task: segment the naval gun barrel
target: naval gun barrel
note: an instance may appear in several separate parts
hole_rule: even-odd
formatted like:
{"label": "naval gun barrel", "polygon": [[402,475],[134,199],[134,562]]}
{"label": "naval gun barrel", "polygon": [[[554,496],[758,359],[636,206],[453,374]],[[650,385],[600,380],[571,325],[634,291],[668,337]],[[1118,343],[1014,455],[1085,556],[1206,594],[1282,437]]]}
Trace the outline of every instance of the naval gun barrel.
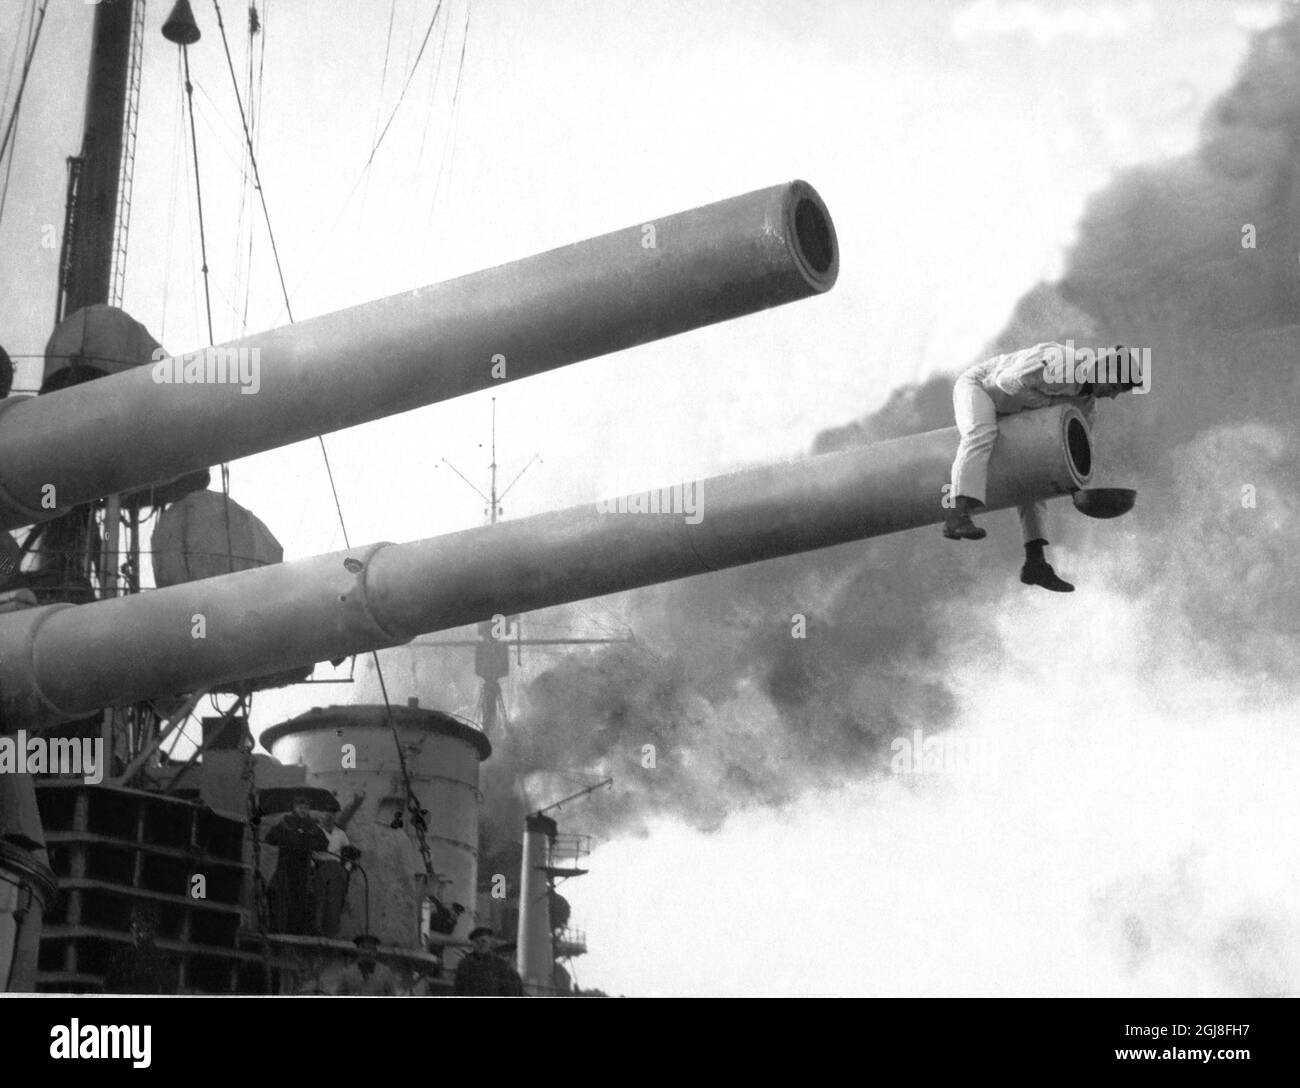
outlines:
{"label": "naval gun barrel", "polygon": [[830,213],[810,184],[794,181],[678,213],[489,269],[36,397],[0,401],[0,528],[10,529],[52,518],[73,506],[252,454],[811,296],[829,290],[838,275],[838,249]]}
{"label": "naval gun barrel", "polygon": [[[0,711],[8,722],[70,718],[104,707],[270,673],[405,643],[415,635],[941,522],[944,490],[959,438],[955,427],[793,462],[739,471],[690,484],[697,512],[621,513],[607,503],[594,503],[405,544],[377,544],[79,606],[54,605],[0,617]],[[1089,426],[1076,408],[1067,404],[1005,418],[991,458],[986,503],[991,510],[1070,493],[1091,482],[1092,450]]]}

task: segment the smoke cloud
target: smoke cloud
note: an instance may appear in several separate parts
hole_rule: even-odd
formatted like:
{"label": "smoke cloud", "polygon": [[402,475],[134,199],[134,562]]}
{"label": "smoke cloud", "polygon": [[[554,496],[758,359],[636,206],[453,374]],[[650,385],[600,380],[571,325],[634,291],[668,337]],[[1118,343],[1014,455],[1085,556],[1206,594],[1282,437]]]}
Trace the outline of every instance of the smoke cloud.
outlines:
{"label": "smoke cloud", "polygon": [[[1151,348],[1153,389],[1100,407],[1098,482],[1138,488],[1138,508],[1123,521],[1091,523],[1054,503],[1053,559],[1082,589],[1069,604],[1018,585],[1015,518],[991,514],[983,546],[957,546],[926,530],[663,586],[614,599],[639,641],[571,655],[528,683],[484,773],[486,854],[516,838],[524,811],[573,792],[576,774],[614,776],[616,789],[587,798],[574,822],[606,839],[703,831],[727,857],[742,859],[734,828],[763,828],[794,812],[817,827],[854,797],[836,827],[861,815],[898,844],[955,835],[957,845],[927,856],[951,873],[987,841],[960,829],[978,825],[1001,846],[985,860],[1021,897],[1020,914],[1000,914],[996,890],[962,883],[979,923],[964,948],[991,937],[991,962],[937,964],[911,977],[916,992],[1186,992],[1271,993],[1300,987],[1295,928],[1277,902],[1297,903],[1294,856],[1275,897],[1240,903],[1222,890],[1241,875],[1223,860],[1253,834],[1273,849],[1281,839],[1265,804],[1227,825],[1253,786],[1229,769],[1234,745],[1249,745],[1252,727],[1235,723],[1216,736],[1179,694],[1190,675],[1215,687],[1220,714],[1270,714],[1266,745],[1294,752],[1294,739],[1274,718],[1295,705],[1293,666],[1300,651],[1300,537],[1294,483],[1300,403],[1300,158],[1300,18],[1259,32],[1234,86],[1206,111],[1198,149],[1186,158],[1127,171],[1090,201],[1062,278],[1027,290],[1002,332],[976,358],[1049,339]],[[995,791],[972,798],[887,777],[894,738],[971,729],[995,741],[1026,719],[1037,730],[1071,723],[1047,755],[1081,761],[1090,773],[1048,775],[1035,744],[1021,745]],[[815,437],[815,453],[951,425],[950,376],[898,390],[881,410]],[[884,881],[921,878],[919,867],[851,847],[830,872],[808,874],[823,890],[848,871]],[[1112,786],[1107,764],[1144,758],[1166,766],[1185,742],[1197,756],[1176,790],[1164,795],[1149,775]],[[1055,913],[1080,946],[1035,945],[1023,922],[1032,912]],[[1147,821],[1151,842],[1115,871],[1099,844]],[[871,898],[858,901],[906,928],[931,900],[900,892],[908,910]],[[1026,832],[1069,798],[1086,810],[1047,818],[1060,840],[1025,842]],[[998,957],[1020,956],[1030,973],[982,984]],[[823,976],[819,992],[864,992],[862,965],[849,964],[844,986]],[[1102,730],[1108,715],[1123,722],[1099,747],[1078,732],[1080,720]],[[1221,763],[1226,802],[1195,810]],[[1024,866],[1024,856],[1045,858],[1052,894]],[[1081,843],[1099,851],[1076,866],[1058,856]],[[1004,678],[1018,668],[1037,677],[1006,696]],[[1173,807],[1159,814],[1141,810],[1150,795]],[[619,857],[650,865],[633,841]],[[1104,948],[1110,974],[1096,975],[1095,949]],[[830,898],[825,890],[799,901],[807,911]],[[681,974],[661,992],[691,992]],[[723,990],[761,993],[736,977]],[[1026,655],[1051,654],[1052,670]],[[1025,632],[1051,632],[1045,646]],[[791,637],[800,616],[807,637]]]}
{"label": "smoke cloud", "polygon": [[[1171,622],[1206,666],[1237,674],[1245,667],[1280,682],[1300,635],[1300,549],[1288,546],[1297,527],[1290,473],[1297,462],[1294,420],[1299,409],[1300,188],[1293,149],[1300,134],[1300,24],[1294,19],[1260,34],[1236,85],[1207,111],[1199,151],[1182,161],[1130,171],[1091,201],[1062,281],[1033,287],[983,356],[1047,339],[1150,347],[1153,359],[1153,392],[1103,405],[1099,423],[1100,477],[1139,488],[1139,507],[1126,522],[1087,524],[1055,503],[1055,537],[1096,579],[1101,555],[1123,556],[1104,572],[1109,581],[1140,601],[1166,637]],[[982,549],[955,547],[934,532],[917,532],[641,591],[627,606],[640,643],[568,658],[527,685],[513,733],[491,770],[539,797],[563,788],[543,775],[547,768],[576,768],[615,775],[619,789],[583,814],[604,834],[638,830],[647,816],[669,812],[707,830],[747,805],[782,805],[811,788],[851,781],[883,766],[891,739],[921,723],[935,730],[952,724],[958,702],[945,679],[952,667],[950,640],[986,645],[992,663],[999,645],[991,618],[1025,595],[1015,577],[1013,518],[990,516],[994,539]],[[880,411],[815,437],[816,453],[951,425],[950,377],[898,390]],[[791,637],[793,616],[807,617],[807,638]],[[644,744],[656,747],[653,773],[642,767]]]}

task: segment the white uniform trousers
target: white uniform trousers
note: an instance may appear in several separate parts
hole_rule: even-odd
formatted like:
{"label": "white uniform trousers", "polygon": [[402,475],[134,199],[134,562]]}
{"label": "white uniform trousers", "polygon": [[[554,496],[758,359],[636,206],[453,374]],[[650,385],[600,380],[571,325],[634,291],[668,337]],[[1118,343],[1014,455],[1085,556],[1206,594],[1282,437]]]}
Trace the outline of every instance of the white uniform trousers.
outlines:
{"label": "white uniform trousers", "polygon": [[[993,400],[974,377],[962,375],[955,382],[953,393],[954,415],[961,436],[951,475],[951,499],[963,495],[983,503],[986,497],[988,463],[998,434],[997,415]],[[1044,501],[1022,504],[1018,509],[1024,542],[1046,538],[1046,507]]]}

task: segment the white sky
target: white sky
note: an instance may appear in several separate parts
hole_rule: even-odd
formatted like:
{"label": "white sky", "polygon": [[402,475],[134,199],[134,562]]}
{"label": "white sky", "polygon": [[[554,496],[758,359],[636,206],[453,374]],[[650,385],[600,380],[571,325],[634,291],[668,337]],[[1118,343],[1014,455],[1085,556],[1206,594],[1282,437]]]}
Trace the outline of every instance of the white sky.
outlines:
{"label": "white sky", "polygon": [[[514,516],[803,453],[816,433],[877,408],[896,386],[972,362],[1026,289],[1057,272],[1086,199],[1120,168],[1187,151],[1200,113],[1236,70],[1249,36],[1277,5],[1218,0],[1141,2],[706,2],[502,0],[473,2],[465,69],[453,128],[450,101],[467,0],[447,0],[431,49],[365,181],[357,186],[377,121],[389,114],[435,0],[397,0],[388,80],[380,92],[388,3],[269,0],[259,161],[296,317],[323,313],[798,176],[818,187],[836,222],[842,255],[839,285],[827,296],[512,385],[498,392],[505,480],[536,451],[543,456],[507,504]],[[743,814],[712,839],[667,824],[648,839],[603,846],[582,886],[567,888],[594,950],[579,966],[582,983],[620,992],[843,992],[889,988],[869,967],[890,957],[887,928],[872,933],[849,960],[789,944],[808,924],[827,921],[850,941],[881,915],[880,890],[861,892],[846,873],[906,873],[869,850],[868,813],[887,805],[887,825],[926,836],[977,801],[944,795],[919,819],[866,785],[860,794],[810,800],[787,814]],[[40,249],[41,227],[63,222],[64,158],[78,149],[91,6],[53,0],[24,109],[9,203],[0,230],[0,341],[14,355],[40,352],[51,326],[57,252]],[[490,401],[482,393],[339,434],[328,441],[352,540],[407,540],[479,522],[482,503],[439,463],[444,456],[482,482]],[[157,32],[171,4],[153,0],[149,23],[125,306],[175,353],[204,343],[187,133],[179,132],[176,51]],[[232,309],[240,186],[238,120],[210,3],[194,0],[204,39],[191,49],[218,340],[239,333]],[[313,441],[234,464],[232,495],[264,519],[293,559],[342,546],[318,448]],[[249,331],[285,322],[258,209]],[[979,974],[893,959],[889,976],[908,992],[983,990]],[[944,925],[950,889],[913,880],[895,905],[915,925]],[[347,695],[349,689],[307,688],[261,697],[258,726]],[[744,894],[781,895],[780,925],[735,936]],[[726,858],[726,892],[705,905],[682,859]],[[1065,965],[1024,975],[1032,990],[1089,986]],[[0,61],[7,63],[21,0],[0,0]],[[244,48],[242,4],[223,5],[239,70]],[[36,385],[39,362],[28,360],[16,384]],[[984,903],[977,891],[966,905],[978,919]],[[1091,869],[1057,883],[1099,878]]]}

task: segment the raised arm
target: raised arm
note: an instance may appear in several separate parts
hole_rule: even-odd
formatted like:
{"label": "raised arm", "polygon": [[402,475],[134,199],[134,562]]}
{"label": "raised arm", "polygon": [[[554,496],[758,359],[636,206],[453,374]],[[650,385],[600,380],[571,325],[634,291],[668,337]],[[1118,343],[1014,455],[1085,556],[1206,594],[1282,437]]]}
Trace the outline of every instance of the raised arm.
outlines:
{"label": "raised arm", "polygon": [[348,805],[344,808],[336,819],[336,825],[341,828],[345,828],[348,823],[359,810],[365,799],[366,795],[364,791],[354,792],[352,799]]}

